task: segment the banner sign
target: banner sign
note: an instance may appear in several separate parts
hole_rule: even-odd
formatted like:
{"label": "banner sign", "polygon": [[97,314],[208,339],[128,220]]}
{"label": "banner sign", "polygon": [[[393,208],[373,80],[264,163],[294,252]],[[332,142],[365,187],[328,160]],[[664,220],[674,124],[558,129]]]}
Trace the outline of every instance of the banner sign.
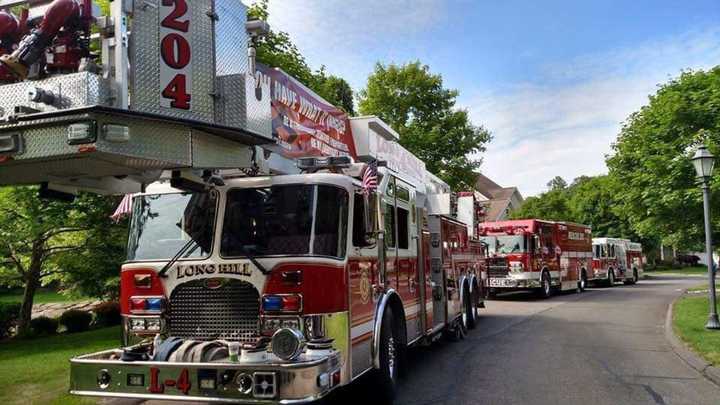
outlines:
{"label": "banner sign", "polygon": [[281,149],[282,155],[289,158],[316,156],[350,156],[355,158],[356,154],[348,117],[346,113],[326,101],[283,71],[258,64],[257,68],[260,75],[268,77],[270,81],[272,120],[272,131]]}
{"label": "banner sign", "polygon": [[404,174],[416,180],[418,185],[424,184],[426,168],[425,163],[396,142],[387,140],[370,129],[370,135],[369,150],[370,154],[379,160],[386,162],[387,167],[396,172]]}

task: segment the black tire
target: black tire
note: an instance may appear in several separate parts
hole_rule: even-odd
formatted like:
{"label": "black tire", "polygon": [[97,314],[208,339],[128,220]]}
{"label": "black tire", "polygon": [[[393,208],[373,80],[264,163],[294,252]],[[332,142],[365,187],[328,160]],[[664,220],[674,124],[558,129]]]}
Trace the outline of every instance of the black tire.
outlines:
{"label": "black tire", "polygon": [[608,287],[614,287],[616,281],[615,278],[615,274],[613,269],[610,269],[608,273],[608,275],[606,283]]}
{"label": "black tire", "polygon": [[387,308],[384,313],[380,335],[379,362],[380,370],[375,370],[376,378],[376,382],[379,392],[381,403],[392,403],[396,396],[399,373],[399,350],[400,344],[398,338],[398,333],[393,326],[393,316],[391,308]]}
{"label": "black tire", "polygon": [[539,292],[540,297],[545,299],[550,298],[553,294],[553,290],[549,273],[547,270],[543,270],[541,277],[541,286]]}
{"label": "black tire", "polygon": [[464,319],[465,325],[467,329],[474,329],[476,326],[476,322],[477,310],[476,306],[475,293],[470,293],[469,289],[465,289],[464,310]]}
{"label": "black tire", "polygon": [[580,293],[584,292],[587,288],[588,283],[587,278],[587,274],[585,270],[581,271],[580,279],[578,283],[578,292]]}

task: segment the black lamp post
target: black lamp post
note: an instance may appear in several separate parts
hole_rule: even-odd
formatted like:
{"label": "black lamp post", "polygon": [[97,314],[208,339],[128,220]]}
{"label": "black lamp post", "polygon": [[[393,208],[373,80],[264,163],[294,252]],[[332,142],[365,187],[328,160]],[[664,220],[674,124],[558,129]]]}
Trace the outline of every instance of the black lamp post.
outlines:
{"label": "black lamp post", "polygon": [[708,151],[706,146],[700,145],[692,159],[699,182],[703,191],[704,211],[704,215],[706,242],[706,248],[708,268],[710,312],[706,326],[706,329],[720,329],[720,323],[716,308],[716,295],[714,271],[714,264],[712,250],[712,244],[710,214],[709,187],[708,183],[713,171],[715,161],[715,157]]}

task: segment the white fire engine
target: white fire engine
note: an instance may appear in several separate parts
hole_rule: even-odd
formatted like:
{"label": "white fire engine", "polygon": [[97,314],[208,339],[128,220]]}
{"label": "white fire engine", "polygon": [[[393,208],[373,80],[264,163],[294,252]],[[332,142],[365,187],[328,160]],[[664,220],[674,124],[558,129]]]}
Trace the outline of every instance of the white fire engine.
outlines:
{"label": "white fire engine", "polygon": [[618,281],[623,281],[624,284],[635,284],[643,276],[643,262],[642,245],[636,242],[632,242],[628,239],[610,238],[593,238],[593,268],[591,281],[602,282],[609,286],[613,286]]}
{"label": "white fire engine", "polygon": [[[42,197],[69,198],[79,190],[111,194],[134,193],[127,261],[121,268],[121,303],[124,347],[72,358],[70,393],[85,396],[248,403],[294,403],[315,400],[369,372],[376,374],[378,393],[391,399],[407,347],[434,341],[444,333],[458,338],[474,326],[483,295],[481,278],[483,246],[475,237],[477,207],[472,194],[454,198],[447,185],[426,171],[423,163],[399,145],[397,133],[375,117],[350,118],[279,70],[255,66],[252,40],[268,28],[261,23],[245,20],[245,8],[237,0],[114,0],[110,16],[99,17],[88,0],[22,1],[0,0],[0,34],[0,71],[0,185],[40,183]],[[8,11],[11,5],[27,8],[19,18]],[[17,20],[31,21],[31,31],[21,30]],[[93,54],[93,41],[102,52]]]}

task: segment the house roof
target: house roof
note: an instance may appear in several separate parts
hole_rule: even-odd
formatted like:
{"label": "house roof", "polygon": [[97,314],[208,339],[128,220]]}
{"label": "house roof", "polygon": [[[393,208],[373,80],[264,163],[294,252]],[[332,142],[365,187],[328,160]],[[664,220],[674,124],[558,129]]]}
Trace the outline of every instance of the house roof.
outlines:
{"label": "house roof", "polygon": [[506,211],[510,204],[511,200],[507,199],[500,200],[494,199],[486,202],[486,221],[495,221],[502,217],[502,216]]}
{"label": "house roof", "polygon": [[502,188],[501,186],[494,182],[490,179],[482,174],[478,174],[477,179],[475,185],[475,189],[489,199],[494,198],[494,193]]}
{"label": "house roof", "polygon": [[512,206],[513,198],[517,193],[517,198],[521,203],[523,199],[516,187],[502,187],[487,177],[482,174],[478,174],[475,186],[477,191],[488,199],[484,204],[486,208],[486,220],[493,221],[500,219],[505,213],[508,208],[517,208]]}

